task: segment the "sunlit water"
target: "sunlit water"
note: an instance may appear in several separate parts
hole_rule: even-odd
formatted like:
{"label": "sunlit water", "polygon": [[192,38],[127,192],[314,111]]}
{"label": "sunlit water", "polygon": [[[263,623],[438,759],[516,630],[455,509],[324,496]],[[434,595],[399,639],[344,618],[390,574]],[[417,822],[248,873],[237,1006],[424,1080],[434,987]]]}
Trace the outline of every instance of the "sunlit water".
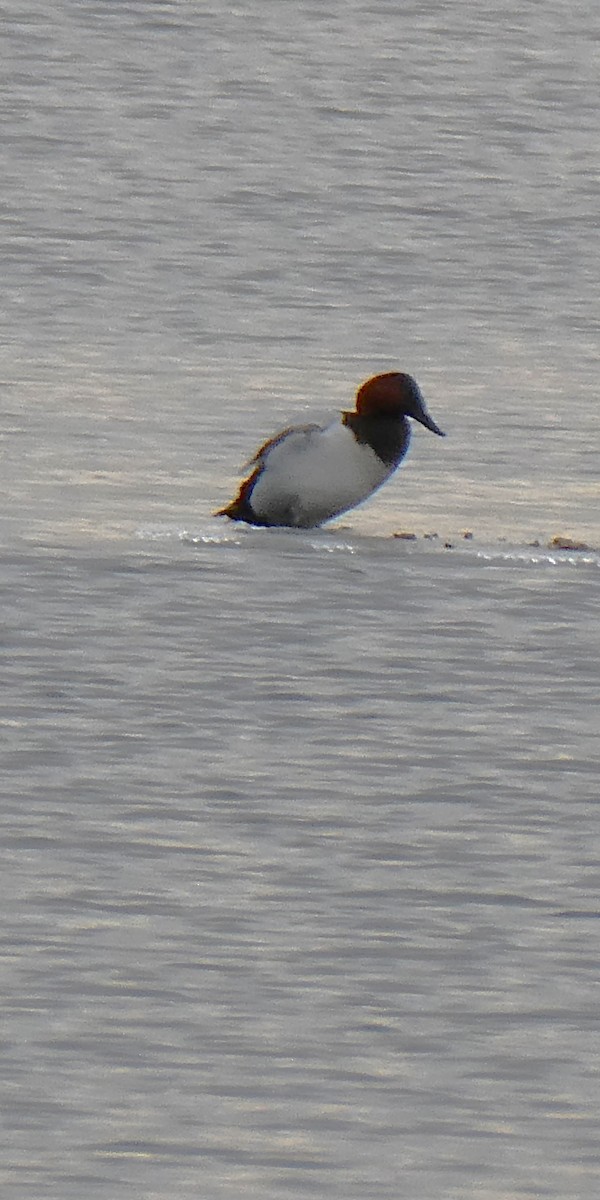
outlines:
{"label": "sunlit water", "polygon": [[[0,519],[3,612],[1,909],[3,1048],[0,1076],[5,1135],[0,1178],[6,1200],[157,1200],[313,1197],[362,1200],[588,1200],[598,1197],[598,681],[600,677],[597,365],[597,27],[589,4],[409,6],[377,3],[273,5],[266,0],[230,5],[65,3],[8,7],[4,27],[2,426],[4,507]],[[361,379],[392,366],[414,372],[446,440],[416,429],[409,462],[370,504],[321,531],[254,530],[211,517],[236,486],[238,463],[290,419],[319,419],[349,403]]]}

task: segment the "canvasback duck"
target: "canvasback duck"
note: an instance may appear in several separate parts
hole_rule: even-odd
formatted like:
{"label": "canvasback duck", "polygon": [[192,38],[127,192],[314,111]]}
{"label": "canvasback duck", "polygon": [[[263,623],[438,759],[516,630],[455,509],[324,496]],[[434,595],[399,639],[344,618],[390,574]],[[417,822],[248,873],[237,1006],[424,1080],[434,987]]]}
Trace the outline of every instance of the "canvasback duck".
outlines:
{"label": "canvasback duck", "polygon": [[437,435],[445,436],[427,412],[419,386],[409,374],[389,371],[371,378],[359,387],[354,411],[342,411],[341,417],[324,427],[317,424],[299,425],[287,428],[264,443],[245,467],[252,469],[233,501],[215,514],[258,526],[316,527],[360,504],[385,483],[395,471],[407,453],[411,435],[409,416]]}

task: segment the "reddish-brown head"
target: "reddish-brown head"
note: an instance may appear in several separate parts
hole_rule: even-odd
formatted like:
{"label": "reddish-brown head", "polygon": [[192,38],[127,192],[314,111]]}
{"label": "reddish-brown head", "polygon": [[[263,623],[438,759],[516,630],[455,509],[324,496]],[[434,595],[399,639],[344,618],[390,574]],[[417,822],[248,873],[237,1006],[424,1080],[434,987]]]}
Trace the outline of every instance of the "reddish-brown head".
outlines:
{"label": "reddish-brown head", "polygon": [[408,416],[418,421],[433,432],[441,436],[445,436],[429,415],[426,409],[423,397],[416,381],[408,374],[401,372],[389,372],[373,377],[361,385],[356,395],[356,413],[362,417],[386,417],[390,418]]}

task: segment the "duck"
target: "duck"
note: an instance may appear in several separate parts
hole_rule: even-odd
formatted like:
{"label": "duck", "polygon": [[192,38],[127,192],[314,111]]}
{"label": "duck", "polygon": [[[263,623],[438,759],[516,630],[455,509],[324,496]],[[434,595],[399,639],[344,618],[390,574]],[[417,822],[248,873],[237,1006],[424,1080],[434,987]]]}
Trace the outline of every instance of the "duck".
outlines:
{"label": "duck", "polygon": [[358,387],[353,411],[342,411],[337,419],[326,425],[312,423],[290,426],[265,441],[242,469],[250,471],[233,500],[214,514],[255,526],[270,527],[315,528],[361,504],[376,492],[395,472],[407,454],[411,437],[410,418],[440,437],[446,436],[429,414],[421,391],[415,379],[405,372],[393,371],[373,376]]}

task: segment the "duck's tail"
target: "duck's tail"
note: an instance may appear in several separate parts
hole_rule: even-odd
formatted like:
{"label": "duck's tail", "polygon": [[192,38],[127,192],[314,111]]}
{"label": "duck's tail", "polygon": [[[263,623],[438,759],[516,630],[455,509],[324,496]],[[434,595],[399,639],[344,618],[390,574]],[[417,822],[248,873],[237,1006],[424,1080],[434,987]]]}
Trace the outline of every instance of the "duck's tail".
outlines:
{"label": "duck's tail", "polygon": [[259,472],[255,471],[251,477],[243,482],[236,497],[226,506],[222,509],[215,512],[213,515],[218,516],[226,516],[235,521],[244,521],[251,524],[261,524],[257,518],[251,507],[250,498],[253,487]]}
{"label": "duck's tail", "polygon": [[249,520],[248,511],[249,506],[240,502],[239,496],[225,507],[212,513],[215,516],[226,516],[233,520]]}

